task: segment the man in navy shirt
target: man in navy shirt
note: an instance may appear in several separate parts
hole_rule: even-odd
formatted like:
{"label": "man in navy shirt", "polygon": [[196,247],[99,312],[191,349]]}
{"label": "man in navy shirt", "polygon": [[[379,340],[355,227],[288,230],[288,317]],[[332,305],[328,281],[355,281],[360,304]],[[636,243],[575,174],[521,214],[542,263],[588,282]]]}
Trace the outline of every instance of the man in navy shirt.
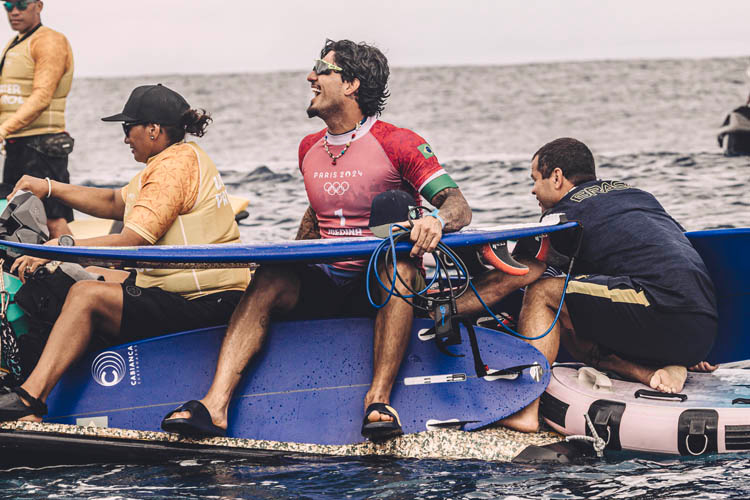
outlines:
{"label": "man in navy shirt", "polygon": [[[626,378],[641,382],[658,391],[672,393],[681,391],[686,378],[687,367],[700,363],[710,351],[717,333],[717,308],[713,285],[703,262],[683,233],[683,228],[669,216],[653,195],[619,181],[597,180],[593,155],[585,144],[570,138],[561,138],[544,145],[533,157],[531,166],[532,190],[543,212],[542,219],[560,214],[582,225],[582,236],[558,322],[547,336],[531,342],[553,363],[561,343],[577,359],[595,367],[616,372]],[[531,273],[522,277],[503,275],[498,271],[489,272],[479,283],[480,294],[493,301],[520,286],[533,282],[526,291],[519,320],[519,332],[530,337],[541,335],[552,323],[560,303],[565,276],[537,280],[547,265],[526,257]],[[502,422],[508,427],[523,431],[537,431],[539,400]],[[552,246],[557,252],[572,256],[578,246],[578,237],[569,230],[550,234]],[[459,305],[459,311],[465,314],[478,309],[473,298],[467,297]]]}

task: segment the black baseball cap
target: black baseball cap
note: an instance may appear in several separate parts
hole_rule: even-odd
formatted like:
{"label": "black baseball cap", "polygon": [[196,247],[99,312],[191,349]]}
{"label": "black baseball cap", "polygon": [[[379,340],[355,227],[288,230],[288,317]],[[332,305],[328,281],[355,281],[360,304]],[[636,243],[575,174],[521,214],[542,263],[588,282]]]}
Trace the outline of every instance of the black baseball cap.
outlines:
{"label": "black baseball cap", "polygon": [[404,222],[410,219],[409,215],[410,211],[416,204],[413,196],[406,192],[401,190],[389,190],[375,196],[372,202],[369,223],[369,227],[375,236],[381,238],[385,238],[389,237],[391,224]]}
{"label": "black baseball cap", "polygon": [[122,112],[102,119],[108,122],[137,122],[154,123],[164,125],[177,125],[183,114],[191,107],[180,94],[160,84],[139,86],[133,90],[124,107]]}

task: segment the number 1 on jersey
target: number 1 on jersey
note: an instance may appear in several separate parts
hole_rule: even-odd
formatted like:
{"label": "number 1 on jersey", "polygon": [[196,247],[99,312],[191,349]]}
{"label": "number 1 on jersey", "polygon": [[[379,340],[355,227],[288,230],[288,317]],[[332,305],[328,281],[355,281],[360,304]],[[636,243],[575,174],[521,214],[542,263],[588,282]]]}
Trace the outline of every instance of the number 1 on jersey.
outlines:
{"label": "number 1 on jersey", "polygon": [[334,211],[334,215],[341,217],[340,218],[340,226],[344,227],[346,224],[346,220],[343,213],[343,209],[338,209]]}

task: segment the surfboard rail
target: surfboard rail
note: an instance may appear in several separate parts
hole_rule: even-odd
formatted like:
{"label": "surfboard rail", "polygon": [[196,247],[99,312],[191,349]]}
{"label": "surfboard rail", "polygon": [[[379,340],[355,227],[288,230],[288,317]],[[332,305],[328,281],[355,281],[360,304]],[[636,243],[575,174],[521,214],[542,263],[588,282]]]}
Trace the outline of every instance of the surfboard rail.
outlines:
{"label": "surfboard rail", "polygon": [[[249,244],[233,244],[181,246],[105,247],[63,247],[25,244],[0,240],[0,247],[17,254],[24,254],[56,260],[74,262],[84,265],[97,265],[107,267],[164,268],[185,268],[246,267],[250,264],[293,262],[327,262],[368,258],[383,240],[373,237],[337,238],[311,240],[298,240],[278,242],[260,242]],[[473,246],[504,240],[512,240],[572,229],[579,225],[575,222],[563,222],[558,224],[529,223],[465,229],[454,233],[446,233],[441,241],[451,248]],[[397,252],[405,253],[411,250],[411,242],[404,241],[396,245]]]}

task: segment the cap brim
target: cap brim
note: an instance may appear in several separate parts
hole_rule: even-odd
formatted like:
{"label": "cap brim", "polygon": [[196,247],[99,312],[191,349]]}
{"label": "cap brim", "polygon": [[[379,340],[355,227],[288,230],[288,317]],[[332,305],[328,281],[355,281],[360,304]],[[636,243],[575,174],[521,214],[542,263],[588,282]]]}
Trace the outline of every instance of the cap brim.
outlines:
{"label": "cap brim", "polygon": [[107,117],[101,118],[102,121],[109,122],[132,122],[137,121],[137,119],[126,115],[123,112],[118,114]]}

